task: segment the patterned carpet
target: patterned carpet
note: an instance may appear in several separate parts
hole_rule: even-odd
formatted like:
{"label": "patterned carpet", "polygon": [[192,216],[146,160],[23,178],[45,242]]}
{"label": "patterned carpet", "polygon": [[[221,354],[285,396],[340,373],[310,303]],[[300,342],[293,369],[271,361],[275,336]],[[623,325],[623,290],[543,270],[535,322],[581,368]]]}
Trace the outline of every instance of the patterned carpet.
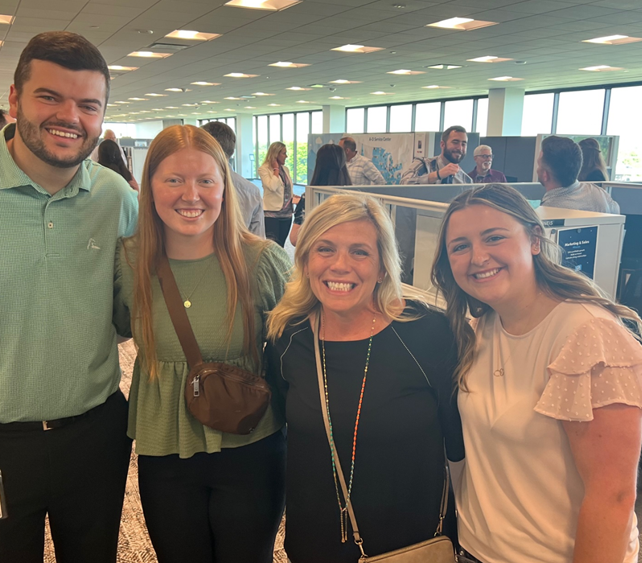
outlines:
{"label": "patterned carpet", "polygon": [[[138,476],[136,455],[132,452],[120,530],[118,557],[117,563],[158,563],[146,529],[138,492]],[[133,342],[130,341],[119,346],[121,368],[123,372],[121,387],[126,396],[128,395],[136,352]],[[287,557],[283,549],[284,527],[282,522],[276,542],[274,557],[274,563],[287,563]],[[47,528],[44,563],[56,563],[52,542]]]}

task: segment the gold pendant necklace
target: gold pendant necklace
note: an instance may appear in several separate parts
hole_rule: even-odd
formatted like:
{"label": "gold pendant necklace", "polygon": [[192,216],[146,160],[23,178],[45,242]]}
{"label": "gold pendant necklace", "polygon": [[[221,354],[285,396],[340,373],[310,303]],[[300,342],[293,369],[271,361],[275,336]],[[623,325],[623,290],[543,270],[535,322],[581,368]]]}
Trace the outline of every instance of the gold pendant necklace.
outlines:
{"label": "gold pendant necklace", "polygon": [[188,310],[192,305],[191,298],[200,284],[203,280],[210,268],[211,262],[208,262],[207,266],[205,267],[204,271],[196,285],[185,299],[183,303],[184,307]]}

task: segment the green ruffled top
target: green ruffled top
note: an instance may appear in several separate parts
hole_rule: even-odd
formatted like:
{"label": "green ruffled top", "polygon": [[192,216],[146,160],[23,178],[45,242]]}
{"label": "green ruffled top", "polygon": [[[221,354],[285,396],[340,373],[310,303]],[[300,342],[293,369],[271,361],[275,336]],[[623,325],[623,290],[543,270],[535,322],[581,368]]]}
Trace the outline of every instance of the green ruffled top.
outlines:
{"label": "green ruffled top", "polygon": [[[153,382],[140,368],[140,354],[135,363],[129,400],[128,436],[136,440],[136,452],[141,455],[158,456],[177,454],[182,458],[188,458],[199,452],[213,453],[225,448],[237,447],[253,443],[274,433],[284,425],[282,417],[270,406],[255,430],[250,435],[232,435],[208,428],[197,421],[187,410],[184,393],[189,367],[171,321],[158,280],[155,276],[152,280],[154,329],[159,375]],[[205,362],[225,362],[258,374],[261,367],[254,365],[253,359],[242,353],[243,329],[240,303],[237,308],[229,349],[226,345],[227,326],[224,321],[227,311],[227,292],[226,283],[217,257],[213,254],[198,260],[170,260],[171,268],[182,296],[193,304],[186,311]],[[265,321],[267,314],[281,298],[291,263],[285,251],[275,243],[270,242],[261,253],[258,248],[246,248],[246,257],[254,290],[256,338],[259,351],[263,349],[266,333]],[[133,271],[125,257],[125,244],[130,264],[136,259],[131,242],[120,241],[116,259],[115,294],[115,321],[122,325],[122,319],[127,318],[133,304]],[[117,326],[119,334],[132,334],[129,326]]]}

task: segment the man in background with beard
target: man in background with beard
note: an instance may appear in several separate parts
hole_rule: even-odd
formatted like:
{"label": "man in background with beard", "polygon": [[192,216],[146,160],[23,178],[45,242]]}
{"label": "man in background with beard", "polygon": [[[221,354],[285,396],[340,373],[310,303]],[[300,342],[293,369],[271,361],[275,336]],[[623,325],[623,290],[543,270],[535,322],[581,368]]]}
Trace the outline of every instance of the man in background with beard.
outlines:
{"label": "man in background with beard", "polygon": [[441,154],[435,157],[415,159],[411,166],[402,176],[400,184],[457,184],[472,183],[472,179],[460,168],[459,164],[465,156],[468,142],[466,130],[460,126],[451,126],[443,132],[440,144],[441,148]]}
{"label": "man in background with beard", "polygon": [[5,128],[0,136],[0,324],[0,467],[1,477],[0,562],[27,563],[43,560],[45,517],[48,513],[58,563],[115,563],[118,535],[131,443],[126,434],[127,403],[119,388],[120,374],[115,323],[128,331],[128,319],[113,319],[114,256],[118,238],[133,234],[137,212],[136,195],[119,175],[88,160],[100,134],[109,93],[109,70],[99,50],[80,35],[67,32],[49,32],[34,36],[20,56],[9,95],[10,115],[18,120]]}

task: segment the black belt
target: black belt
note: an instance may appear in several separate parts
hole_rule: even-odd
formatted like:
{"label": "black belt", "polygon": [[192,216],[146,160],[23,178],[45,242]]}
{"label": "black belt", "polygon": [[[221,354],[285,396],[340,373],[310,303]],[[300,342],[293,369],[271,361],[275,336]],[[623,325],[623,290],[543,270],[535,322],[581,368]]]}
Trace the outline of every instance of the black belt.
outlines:
{"label": "black belt", "polygon": [[15,422],[0,424],[0,432],[27,431],[47,431],[61,428],[84,418],[104,405],[103,403],[82,414],[74,416],[53,420],[29,422]]}

